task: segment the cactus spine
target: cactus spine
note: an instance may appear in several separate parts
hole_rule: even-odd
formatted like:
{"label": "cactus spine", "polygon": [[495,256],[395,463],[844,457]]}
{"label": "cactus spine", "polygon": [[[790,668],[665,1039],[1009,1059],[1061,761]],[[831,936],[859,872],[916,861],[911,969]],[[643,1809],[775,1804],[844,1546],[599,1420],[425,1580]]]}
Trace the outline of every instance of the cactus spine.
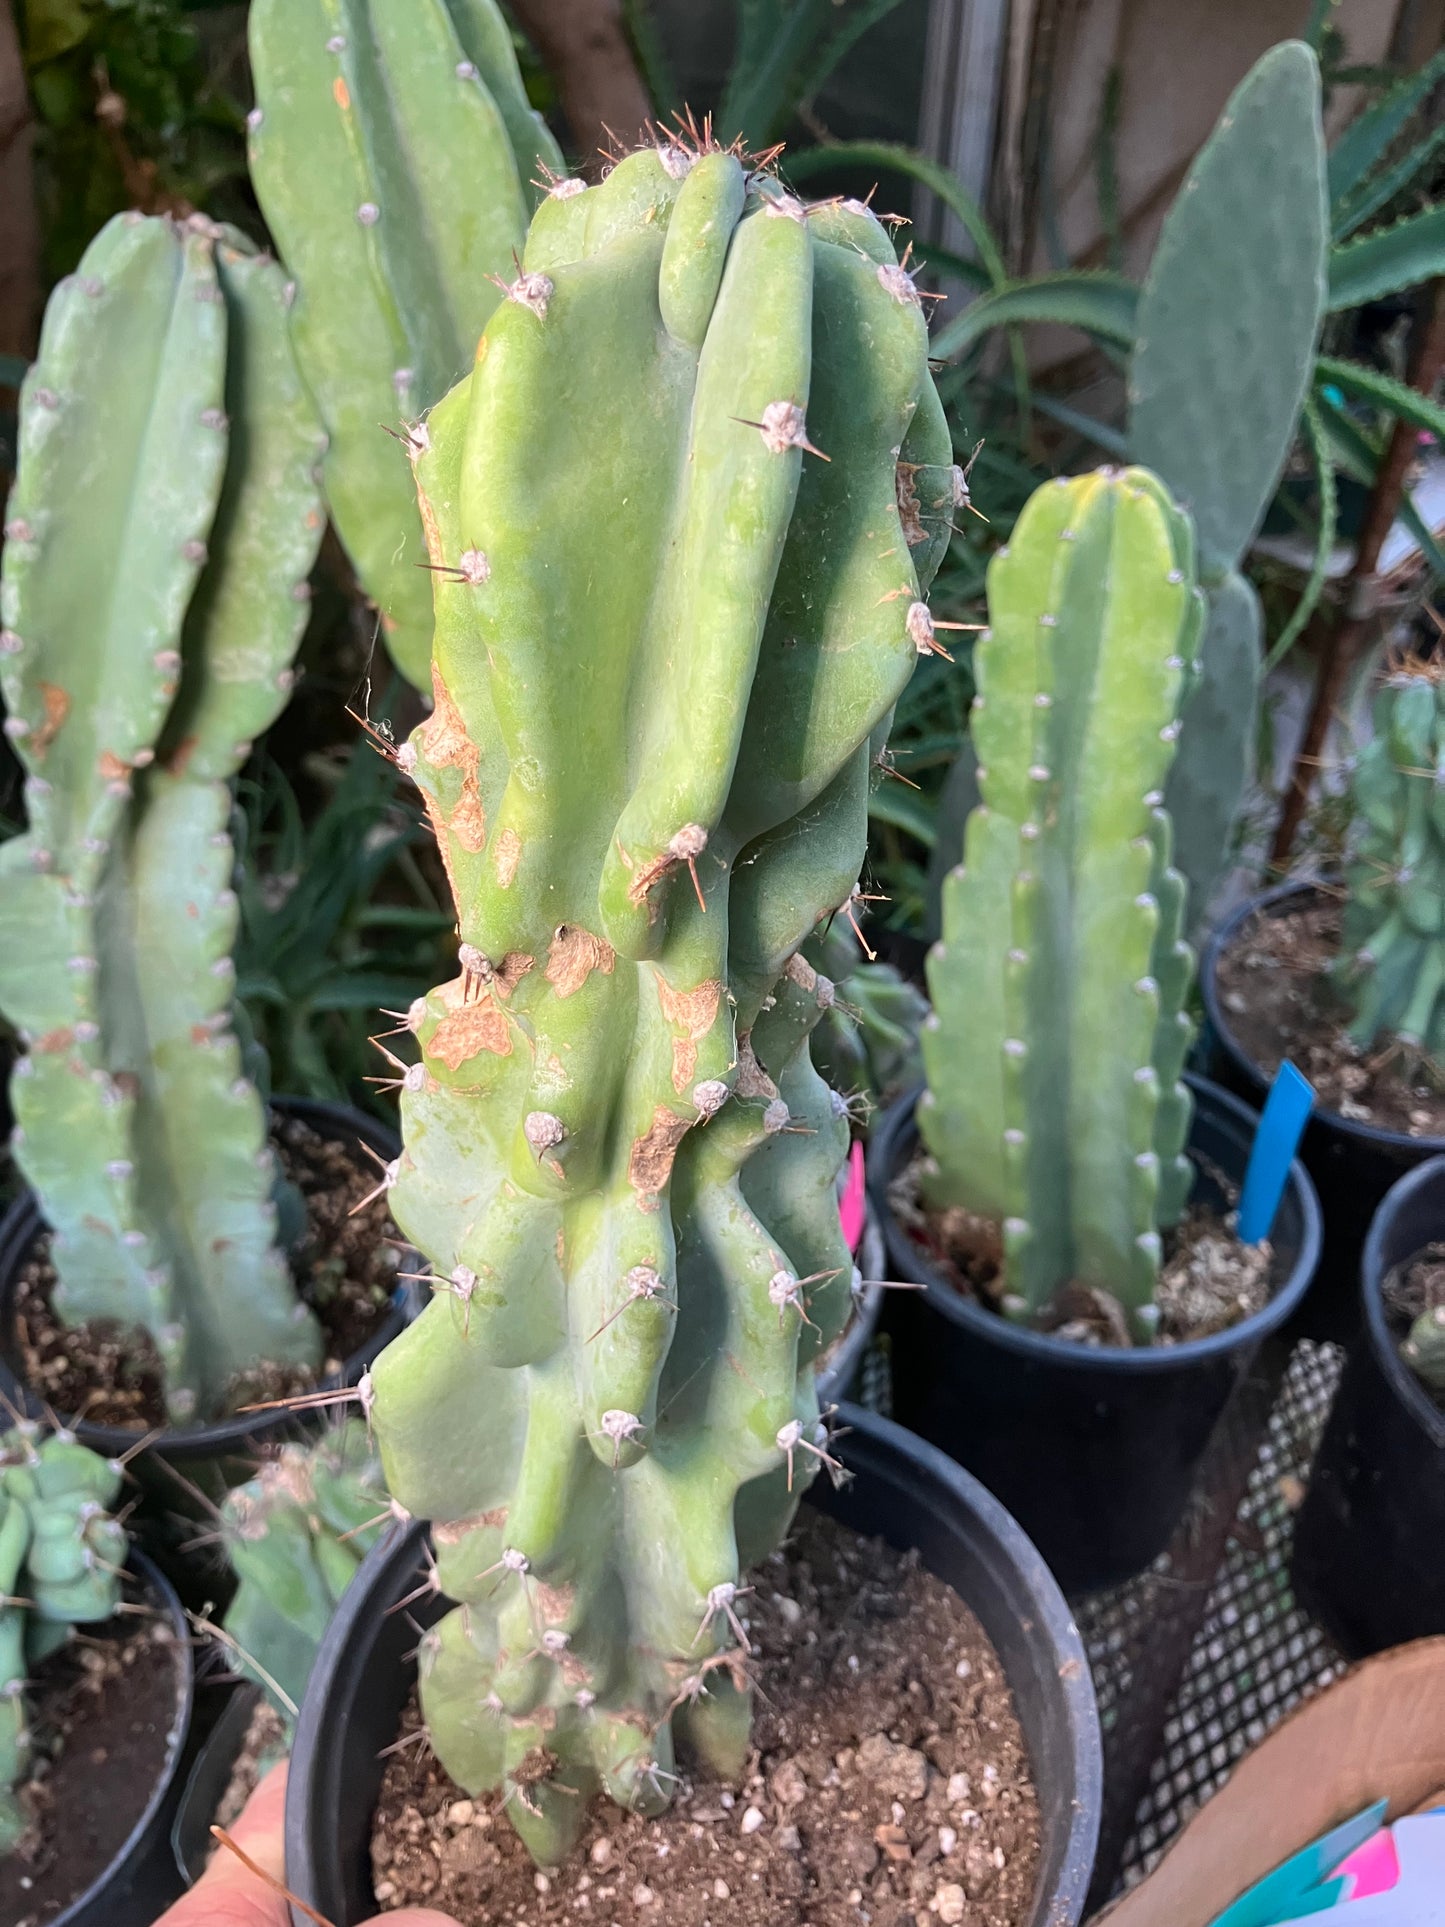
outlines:
{"label": "cactus spine", "polygon": [[22,398],[19,465],[5,534],[1,671],[9,734],[26,768],[27,833],[0,849],[0,1003],[28,1047],[15,1073],[16,1154],[54,1232],[58,1311],[72,1322],[101,1316],[147,1327],[159,1346],[175,1418],[214,1408],[232,1374],[261,1360],[317,1362],[320,1330],[297,1302],[275,1240],[274,1170],[260,1097],[245,1081],[229,1018],[234,980],[229,778],[287,698],[323,518],[314,472],[322,444],[287,346],[284,280],[278,268],[229,231],[122,215],[93,241],[76,276],[56,290]]}
{"label": "cactus spine", "polygon": [[971,726],[982,800],[966,823],[963,864],[944,883],[942,940],[929,955],[928,980],[934,1009],[921,1038],[929,1087],[918,1107],[919,1129],[936,1168],[925,1180],[932,1201],[963,1206],[1000,1226],[1007,1309],[1027,1316],[1073,1280],[1122,1302],[1138,1339],[1152,1335],[1160,1226],[1173,1222],[1187,1198],[1189,1098],[1179,1079],[1192,1028],[1183,1008],[1193,958],[1181,935],[1186,887],[1169,862],[1170,824],[1160,802],[1178,731],[1178,707],[1203,618],[1190,526],[1152,475],[1136,469],[1059,480],[1036,491],[988,571],[989,627],[974,652],[978,692]]}
{"label": "cactus spine", "polygon": [[493,277],[510,274],[540,192],[563,173],[562,159],[545,125],[528,107],[508,27],[493,0],[256,0],[248,20],[257,105],[251,117],[250,173],[268,223],[297,287],[292,329],[298,360],[329,435],[324,477],[331,516],[367,594],[379,609],[388,647],[399,668],[421,687],[427,683],[432,616],[422,529],[404,453],[378,426],[412,419],[434,403],[467,371],[479,332],[501,296]]}
{"label": "cactus spine", "polygon": [[1427,1060],[1437,1078],[1445,1075],[1445,674],[1438,663],[1407,659],[1389,670],[1374,703],[1374,734],[1357,759],[1351,781],[1352,825],[1341,955],[1334,972],[1336,985],[1352,1009],[1351,1037],[1366,1048],[1389,1032]]}
{"label": "cactus spine", "polygon": [[37,1442],[33,1427],[21,1426],[0,1443],[0,1856],[14,1848],[26,1829],[27,1817],[15,1791],[25,1779],[30,1753],[23,1693],[30,1669],[63,1642],[71,1626],[108,1621],[119,1603],[119,1582],[127,1551],[125,1531],[110,1514],[121,1486],[121,1471],[61,1434]]}
{"label": "cactus spine", "polygon": [[405,1145],[390,1200],[443,1287],[418,1321],[377,1360],[367,1394],[391,1493],[434,1527],[436,1588],[460,1603],[423,1642],[422,1702],[437,1753],[466,1788],[507,1787],[507,1812],[541,1861],[564,1854],[594,1790],[647,1812],[668,1800],[676,1724],[720,1771],[741,1765],[749,1720],[738,1603],[743,1568],[773,1544],[824,1453],[812,1363],[847,1319],[851,1277],[833,1191],[849,1133],[807,1050],[823,1000],[798,948],[823,913],[848,899],[864,853],[870,758],[932,625],[921,596],[942,542],[931,527],[910,545],[899,517],[897,464],[951,487],[950,445],[930,379],[921,304],[881,228],[865,210],[806,208],[726,152],[670,145],[628,156],[599,187],[546,201],[533,222],[522,273],[487,327],[471,376],[432,411],[415,463],[435,574],[434,714],[401,750],[434,822],[459,906],[459,971],[411,1012],[422,1069],[402,1091]]}

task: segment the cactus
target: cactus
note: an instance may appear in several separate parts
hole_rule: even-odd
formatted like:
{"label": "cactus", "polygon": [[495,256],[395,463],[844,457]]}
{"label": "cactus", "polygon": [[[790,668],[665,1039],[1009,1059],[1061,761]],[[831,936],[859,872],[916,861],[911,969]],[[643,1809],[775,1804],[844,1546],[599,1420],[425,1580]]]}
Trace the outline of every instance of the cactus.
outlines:
{"label": "cactus", "polygon": [[919,1032],[930,1008],[922,993],[891,964],[865,960],[852,933],[836,919],[830,929],[826,926],[805,946],[808,959],[834,986],[835,997],[813,1033],[812,1054],[815,1067],[833,1089],[878,1105],[920,1077]]}
{"label": "cactus", "polygon": [[977,693],[972,724],[982,801],[967,821],[963,863],[944,883],[942,936],[926,966],[934,1011],[921,1037],[928,1087],[917,1109],[919,1129],[934,1165],[924,1184],[932,1203],[960,1205],[1000,1226],[1006,1311],[1033,1315],[1070,1281],[1113,1296],[1124,1306],[1135,1339],[1147,1341],[1157,1322],[1152,1296],[1160,1255],[1159,1227],[1175,1220],[1187,1198],[1189,1097],[1179,1080],[1192,1029],[1184,1008],[1193,957],[1181,937],[1186,886],[1169,864],[1170,824],[1160,802],[1178,731],[1178,708],[1204,616],[1189,525],[1151,474],[1134,468],[1048,483],[1033,495],[988,572],[989,627],[974,652]]}
{"label": "cactus", "polygon": [[34,1428],[24,1424],[0,1442],[0,1856],[15,1848],[28,1823],[16,1790],[24,1780],[30,1755],[23,1694],[30,1669],[63,1642],[72,1626],[107,1621],[118,1607],[120,1578],[128,1547],[123,1527],[109,1514],[120,1489],[121,1471],[60,1433],[39,1441]]}
{"label": "cactus", "polygon": [[435,576],[434,712],[397,754],[420,786],[458,903],[459,971],[407,1015],[421,1056],[402,1084],[405,1151],[390,1175],[395,1218],[432,1263],[438,1290],[419,1320],[381,1355],[362,1389],[396,1501],[433,1524],[435,1589],[460,1603],[423,1640],[421,1698],[435,1751],[467,1790],[506,1786],[508,1814],[539,1861],[564,1854],[595,1791],[645,1812],[667,1803],[676,1726],[717,1770],[735,1772],[746,1754],[748,1706],[740,1616],[743,1568],[773,1545],[826,1451],[812,1367],[849,1315],[851,1267],[835,1207],[847,1122],[809,1062],[808,1037],[824,1002],[799,947],[822,914],[849,901],[864,851],[870,762],[919,651],[936,645],[923,593],[946,531],[903,531],[899,465],[926,506],[953,487],[950,444],[929,374],[922,307],[881,226],[859,206],[806,207],[728,152],[673,144],[629,155],[594,189],[546,200],[532,224],[522,271],[487,327],[472,374],[434,409],[412,448]]}
{"label": "cactus", "polygon": [[365,1553],[379,1539],[392,1517],[381,1482],[380,1468],[363,1423],[352,1418],[309,1445],[291,1444],[262,1464],[253,1479],[229,1492],[223,1507],[223,1532],[239,1585],[225,1615],[225,1630],[234,1644],[240,1669],[260,1680],[288,1729],[304,1694],[316,1650],[334,1608]]}
{"label": "cactus", "polygon": [[1374,736],[1357,757],[1350,784],[1352,821],[1340,958],[1333,979],[1352,1011],[1350,1035],[1368,1049],[1386,1032],[1395,1035],[1438,1080],[1445,1077],[1445,670],[1439,662],[1406,658],[1390,668],[1374,701]]}
{"label": "cactus", "polygon": [[105,1316],[150,1330],[165,1366],[170,1412],[179,1420],[216,1407],[232,1374],[260,1360],[316,1363],[320,1329],[297,1301],[275,1240],[274,1171],[261,1099],[245,1079],[230,1022],[236,901],[231,889],[230,777],[287,697],[323,520],[314,469],[322,445],[289,351],[281,270],[230,231],[126,215],[109,224],[50,302],[38,357],[22,392],[19,462],[6,531],[0,680],[9,712],[5,727],[26,767],[27,833],[0,849],[0,1004],[27,1044],[13,1081],[16,1155],[53,1230],[57,1310],[70,1322]]}
{"label": "cactus", "polygon": [[1413,1322],[1409,1333],[1401,1348],[1401,1356],[1429,1390],[1438,1394],[1445,1393],[1445,1304],[1422,1313]]}
{"label": "cactus", "polygon": [[1200,650],[1197,688],[1186,694],[1181,740],[1166,790],[1166,805],[1176,826],[1174,862],[1189,884],[1193,920],[1200,924],[1223,866],[1254,756],[1263,623],[1257,594],[1238,570],[1278,484],[1309,385],[1325,298],[1329,232],[1318,62],[1303,42],[1286,42],[1269,50],[1235,90],[1169,211],[1142,290],[1129,377],[1131,458],[1156,472],[1195,521],[1200,578],[1210,594],[1209,620]]}
{"label": "cactus", "polygon": [[297,289],[292,321],[297,358],[330,437],[324,478],[330,514],[367,596],[376,604],[393,661],[419,687],[427,684],[432,616],[423,534],[403,449],[381,432],[433,405],[468,370],[478,335],[501,295],[495,277],[509,275],[539,194],[565,171],[556,144],[526,100],[508,27],[492,0],[255,0],[248,20],[257,105],[249,120],[252,184]]}

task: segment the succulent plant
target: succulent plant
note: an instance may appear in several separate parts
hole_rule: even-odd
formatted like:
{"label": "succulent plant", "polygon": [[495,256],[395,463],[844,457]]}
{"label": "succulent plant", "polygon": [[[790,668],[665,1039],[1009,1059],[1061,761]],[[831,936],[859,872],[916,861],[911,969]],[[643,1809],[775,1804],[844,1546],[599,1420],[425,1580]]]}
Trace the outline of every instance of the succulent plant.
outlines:
{"label": "succulent plant", "polygon": [[378,1541],[393,1517],[382,1483],[379,1463],[364,1424],[353,1417],[307,1444],[289,1444],[261,1464],[254,1477],[227,1494],[222,1513],[223,1533],[238,1585],[223,1622],[242,1672],[259,1679],[288,1728],[301,1701],[319,1643],[333,1610],[366,1552]]}
{"label": "succulent plant", "polygon": [[66,1640],[72,1626],[108,1621],[117,1608],[127,1544],[124,1528],[110,1515],[122,1481],[119,1467],[86,1450],[65,1433],[40,1438],[33,1426],[21,1425],[0,1439],[0,1855],[13,1850],[26,1829],[27,1816],[18,1796],[31,1756],[24,1695],[31,1669]]}
{"label": "succulent plant", "polygon": [[1349,790],[1351,817],[1341,951],[1333,979],[1353,1012],[1349,1034],[1366,1048],[1386,1033],[1398,1038],[1440,1076],[1445,1076],[1445,670],[1438,661],[1405,658],[1390,667],[1374,701],[1372,737],[1355,759]]}
{"label": "succulent plant", "polygon": [[943,885],[943,934],[926,967],[934,1010],[921,1035],[928,1085],[916,1116],[930,1160],[924,1191],[933,1204],[961,1206],[997,1227],[1006,1311],[1028,1317],[1071,1281],[1120,1301],[1136,1339],[1148,1341],[1158,1319],[1152,1297],[1160,1256],[1159,1229],[1178,1218],[1191,1182],[1184,1151],[1191,1106],[1180,1076],[1192,1029],[1184,1007],[1193,958],[1182,936],[1186,886],[1170,865],[1170,821],[1161,804],[1205,607],[1195,582],[1192,528],[1152,474],[1135,468],[1049,482],[1032,496],[988,571],[989,626],[974,651],[977,692],[971,724],[982,800],[966,822],[964,860]]}
{"label": "succulent plant", "polygon": [[906,532],[899,499],[932,506],[954,486],[948,431],[929,374],[922,306],[881,225],[857,203],[807,207],[730,152],[676,142],[626,156],[597,188],[551,195],[534,218],[521,271],[489,323],[472,371],[411,440],[435,590],[434,712],[397,754],[421,787],[457,901],[459,970],[406,1015],[421,1057],[402,1080],[405,1151],[390,1174],[393,1213],[435,1271],[434,1302],[380,1357],[362,1388],[395,1500],[433,1525],[435,1589],[459,1603],[423,1641],[421,1698],[434,1749],[464,1788],[506,1787],[508,1814],[540,1861],[563,1855],[595,1790],[645,1812],[667,1803],[676,1726],[715,1768],[736,1771],[747,1748],[743,1570],[777,1541],[806,1481],[828,1457],[812,1366],[849,1315],[851,1262],[840,1233],[834,1181],[849,1144],[843,1108],[813,1071],[807,1041],[824,1003],[800,945],[826,911],[850,902],[865,847],[870,764],[919,652],[937,646],[923,593],[948,534],[941,514]]}
{"label": "succulent plant", "polygon": [[1401,1356],[1428,1389],[1436,1393],[1445,1393],[1445,1306],[1439,1306],[1420,1314],[1413,1323],[1409,1333],[1401,1348]]}
{"label": "succulent plant", "polygon": [[252,183],[296,288],[292,327],[297,358],[329,436],[324,472],[328,509],[366,594],[379,608],[385,641],[398,667],[419,687],[428,683],[432,614],[423,534],[404,451],[382,431],[429,408],[468,370],[478,336],[523,245],[531,212],[550,181],[568,186],[557,145],[526,99],[508,24],[493,0],[254,0],[247,25],[257,104],[249,119]]}
{"label": "succulent plant", "polygon": [[808,959],[833,986],[835,997],[813,1033],[812,1054],[815,1066],[833,1089],[877,1105],[916,1081],[921,1072],[918,1035],[930,1008],[924,995],[893,964],[866,959],[848,927],[836,919],[813,937],[806,948]]}
{"label": "succulent plant", "polygon": [[184,224],[126,214],[108,224],[49,302],[38,358],[22,389],[18,470],[6,521],[0,662],[8,734],[26,769],[27,832],[0,848],[0,1004],[27,1046],[13,1076],[14,1152],[53,1231],[57,1312],[71,1322],[106,1316],[150,1331],[163,1360],[170,1411],[179,1420],[215,1408],[231,1375],[261,1360],[316,1363],[322,1342],[276,1247],[275,1171],[261,1098],[245,1078],[231,1020],[236,900],[231,888],[230,777],[288,696],[323,519],[315,471],[323,442],[287,345],[285,277],[240,236],[197,219]]}

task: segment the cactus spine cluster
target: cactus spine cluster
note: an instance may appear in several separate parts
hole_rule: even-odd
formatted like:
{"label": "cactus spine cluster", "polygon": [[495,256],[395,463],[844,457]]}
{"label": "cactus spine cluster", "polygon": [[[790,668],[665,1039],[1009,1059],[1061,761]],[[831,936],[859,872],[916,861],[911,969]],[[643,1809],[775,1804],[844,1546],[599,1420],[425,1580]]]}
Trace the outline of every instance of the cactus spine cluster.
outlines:
{"label": "cactus spine cluster", "polygon": [[1178,709],[1205,612],[1194,578],[1192,530],[1152,474],[1134,468],[1054,481],[1035,492],[988,572],[989,626],[974,652],[978,690],[971,724],[982,800],[966,822],[963,864],[944,883],[942,939],[928,957],[933,1012],[921,1036],[928,1086],[916,1115],[934,1169],[925,1177],[928,1196],[995,1222],[1001,1234],[1005,1309],[1026,1317],[1070,1282],[1112,1295],[1125,1307],[1135,1338],[1148,1341],[1156,1322],[1152,1296],[1160,1255],[1159,1227],[1175,1220],[1187,1197],[1189,1097],[1179,1080],[1192,1029],[1183,1008],[1193,960],[1182,934],[1186,886],[1170,865],[1170,821],[1160,804],[1179,729]]}
{"label": "cactus spine cluster", "polygon": [[288,1726],[303,1697],[317,1648],[336,1605],[362,1559],[392,1521],[375,1452],[362,1422],[353,1417],[309,1444],[289,1444],[261,1465],[255,1476],[226,1495],[222,1517],[225,1542],[239,1584],[224,1618],[240,1670],[259,1679]]}
{"label": "cactus spine cluster", "polygon": [[106,227],[49,302],[39,354],[22,390],[18,470],[5,531],[0,669],[9,736],[26,769],[27,833],[0,848],[0,1004],[27,1046],[14,1075],[15,1153],[53,1231],[57,1310],[70,1322],[102,1316],[149,1329],[164,1361],[170,1411],[178,1420],[215,1408],[231,1375],[261,1360],[316,1363],[321,1339],[275,1246],[274,1169],[261,1099],[244,1077],[231,1022],[234,927],[229,778],[288,697],[323,517],[315,471],[323,442],[287,345],[285,277],[232,231],[123,215]]}
{"label": "cactus spine cluster", "polygon": [[1357,757],[1350,784],[1351,828],[1341,954],[1333,976],[1351,1009],[1350,1035],[1363,1047],[1372,1047],[1384,1032],[1395,1035],[1445,1078],[1445,671],[1438,662],[1408,659],[1390,668],[1374,701],[1372,738]]}
{"label": "cactus spine cluster", "polygon": [[436,1589],[459,1603],[423,1641],[421,1699],[436,1753],[468,1790],[506,1786],[508,1814],[540,1861],[563,1855],[595,1790],[645,1812],[667,1803],[675,1726],[719,1770],[737,1770],[748,1743],[742,1570],[773,1544],[826,1451],[812,1365],[848,1317],[851,1273],[833,1188],[849,1142],[845,1118],[809,1062],[808,1037],[827,998],[798,948],[824,912],[849,901],[865,850],[870,763],[933,622],[921,597],[948,533],[932,504],[953,487],[950,440],[929,374],[921,304],[882,227],[858,204],[808,208],[728,152],[669,143],[627,156],[597,188],[551,195],[533,221],[522,270],[480,341],[474,369],[411,437],[435,580],[434,713],[398,753],[421,787],[456,894],[459,970],[409,1013],[420,1059],[402,1088],[405,1151],[392,1175],[392,1210],[435,1269],[434,1302],[378,1360],[364,1389],[395,1500],[433,1525]]}
{"label": "cactus spine cluster", "polygon": [[250,118],[250,170],[256,193],[297,290],[292,320],[296,355],[330,438],[324,471],[328,508],[366,593],[379,609],[387,645],[398,667],[419,687],[428,683],[432,613],[422,530],[404,452],[379,426],[415,416],[436,402],[467,371],[478,335],[502,294],[494,278],[510,275],[538,197],[564,171],[560,153],[542,121],[528,106],[507,22],[492,0],[257,0],[247,22],[257,104]]}
{"label": "cactus spine cluster", "polygon": [[16,1792],[25,1778],[30,1752],[23,1690],[32,1667],[65,1640],[72,1625],[106,1622],[116,1610],[127,1545],[124,1529],[110,1514],[121,1486],[121,1470],[60,1434],[37,1441],[33,1427],[21,1426],[0,1441],[0,1855],[13,1850],[26,1829],[27,1817]]}

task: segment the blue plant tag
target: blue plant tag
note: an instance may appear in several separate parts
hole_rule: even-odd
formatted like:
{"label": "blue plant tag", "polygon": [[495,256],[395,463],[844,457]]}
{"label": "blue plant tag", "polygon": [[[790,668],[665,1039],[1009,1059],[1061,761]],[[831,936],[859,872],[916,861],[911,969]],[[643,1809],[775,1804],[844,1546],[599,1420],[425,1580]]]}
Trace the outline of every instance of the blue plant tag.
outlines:
{"label": "blue plant tag", "polygon": [[1267,1099],[1251,1151],[1239,1207],[1237,1230],[1241,1242],[1255,1244],[1269,1236],[1284,1190],[1289,1170],[1314,1102],[1314,1088],[1289,1060],[1282,1062]]}

